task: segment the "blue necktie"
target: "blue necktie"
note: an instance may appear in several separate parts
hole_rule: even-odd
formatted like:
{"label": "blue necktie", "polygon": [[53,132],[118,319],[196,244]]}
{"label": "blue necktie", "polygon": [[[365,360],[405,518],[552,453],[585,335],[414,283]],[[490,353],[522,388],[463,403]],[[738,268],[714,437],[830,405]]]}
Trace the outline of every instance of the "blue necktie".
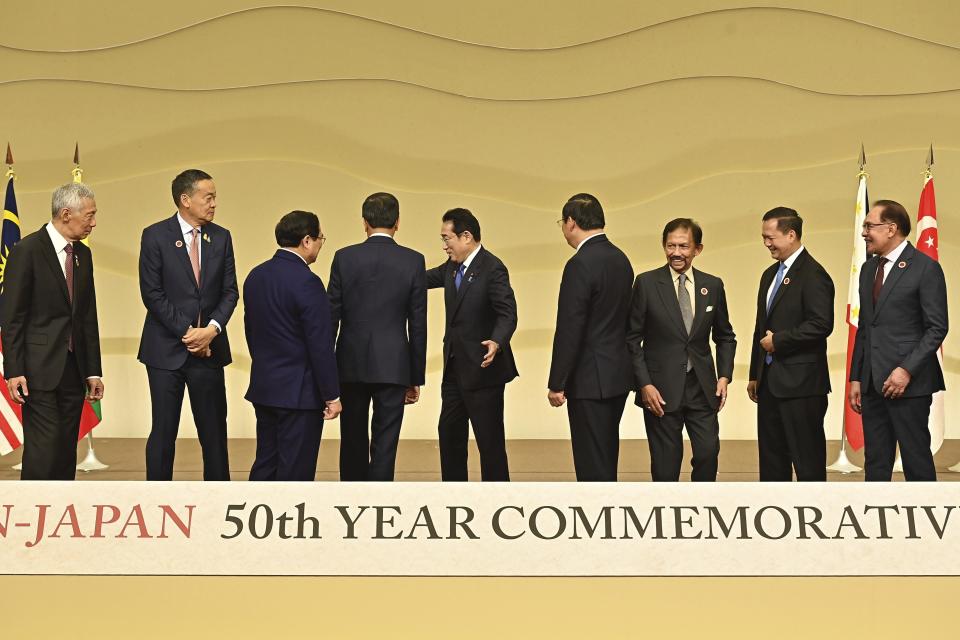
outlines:
{"label": "blue necktie", "polygon": [[[780,262],[779,268],[775,277],[773,288],[768,299],[766,308],[768,316],[773,301],[782,283],[786,269],[784,262]],[[772,362],[773,358],[772,354],[767,353],[765,357],[765,363],[769,365]]]}
{"label": "blue necktie", "polygon": [[465,270],[465,264],[461,264],[458,269],[456,273],[455,280],[455,286],[457,290],[459,290]]}

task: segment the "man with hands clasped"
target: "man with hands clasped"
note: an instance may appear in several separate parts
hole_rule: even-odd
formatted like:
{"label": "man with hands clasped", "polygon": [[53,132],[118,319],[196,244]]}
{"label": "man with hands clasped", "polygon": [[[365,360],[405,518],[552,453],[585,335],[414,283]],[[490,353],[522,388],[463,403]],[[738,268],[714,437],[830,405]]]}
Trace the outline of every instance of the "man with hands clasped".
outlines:
{"label": "man with hands clasped", "polygon": [[[638,386],[635,403],[642,407],[650,451],[653,481],[679,481],[683,451],[682,429],[686,426],[693,451],[691,481],[716,481],[720,443],[718,414],[726,402],[728,385],[733,373],[736,338],[729,319],[723,282],[719,278],[692,268],[693,259],[703,250],[701,227],[690,218],[678,218],[667,223],[662,233],[662,244],[667,260],[667,265],[638,275],[634,284],[627,341]],[[716,346],[717,360],[715,365],[709,345],[711,335]]]}
{"label": "man with hands clasped", "polygon": [[224,367],[232,361],[226,327],[239,299],[231,234],[228,230],[214,223],[217,193],[211,175],[192,168],[179,174],[172,182],[172,196],[178,210],[173,216],[147,227],[142,234],[139,270],[141,296],[147,311],[137,358],[146,365],[152,405],[152,424],[146,447],[147,480],[171,480],[183,395],[187,388],[202,451],[204,480],[229,480],[226,428],[227,405],[224,382]]}
{"label": "man with hands clasped", "polygon": [[859,281],[860,314],[850,372],[849,404],[862,416],[865,450],[865,480],[870,481],[890,481],[898,443],[906,480],[936,481],[928,421],[933,393],[945,389],[944,379],[937,353],[948,331],[947,296],[944,274],[939,263],[920,252],[906,239],[911,229],[909,216],[901,204],[889,200],[877,200],[866,216],[862,232],[868,254],[874,254],[862,267]]}
{"label": "man with hands clasped", "polygon": [[750,378],[747,389],[750,399],[758,405],[758,437],[760,481],[791,481],[795,471],[797,481],[826,481],[826,448],[823,424],[830,384],[826,350],[828,337],[833,331],[834,307],[834,286],[831,278],[801,243],[803,220],[793,208],[777,207],[767,212],[762,219],[762,236],[764,244],[775,261],[761,276],[758,294],[756,322],[751,347]]}

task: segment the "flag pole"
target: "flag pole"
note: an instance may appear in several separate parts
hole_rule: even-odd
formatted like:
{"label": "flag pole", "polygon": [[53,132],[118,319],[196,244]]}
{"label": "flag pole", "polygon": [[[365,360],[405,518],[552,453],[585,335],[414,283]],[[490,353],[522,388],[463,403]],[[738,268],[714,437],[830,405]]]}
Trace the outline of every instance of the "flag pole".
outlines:
{"label": "flag pole", "polygon": [[[87,472],[106,469],[109,465],[102,463],[96,456],[92,431],[86,434],[85,439],[87,446],[87,453],[85,457],[76,467],[77,470]],[[71,172],[73,178],[73,182],[81,184],[83,171],[80,166],[79,145],[76,141],[73,161],[74,167]],[[88,244],[86,240],[84,244]]]}
{"label": "flag pole", "polygon": [[[827,471],[834,471],[846,474],[860,471],[863,469],[851,462],[846,453],[847,438],[846,433],[846,407],[844,407],[844,417],[841,421],[841,445],[837,459],[831,464],[827,466]],[[862,142],[858,160],[859,170],[857,176],[858,182],[868,176],[865,170],[866,164],[865,149]]]}
{"label": "flag pole", "polygon": [[[6,162],[7,166],[6,177],[10,180],[16,180],[16,174],[13,168],[14,161],[10,144],[8,141],[6,152]],[[22,464],[18,463],[11,468],[18,471],[22,470]]]}

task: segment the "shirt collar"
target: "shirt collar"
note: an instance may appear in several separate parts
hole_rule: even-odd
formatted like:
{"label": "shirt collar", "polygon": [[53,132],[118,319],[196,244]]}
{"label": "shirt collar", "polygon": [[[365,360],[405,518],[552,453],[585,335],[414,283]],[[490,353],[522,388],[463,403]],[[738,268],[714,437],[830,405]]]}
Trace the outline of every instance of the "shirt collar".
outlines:
{"label": "shirt collar", "polygon": [[905,238],[897,247],[884,256],[890,263],[896,262],[906,247],[908,240]]}
{"label": "shirt collar", "polygon": [[603,235],[607,235],[602,231],[586,238],[579,243],[576,248],[576,251],[579,251],[580,249],[585,243],[594,238]]}
{"label": "shirt collar", "polygon": [[[686,275],[687,282],[694,284],[694,270],[691,265],[683,275]],[[676,283],[679,281],[679,276],[683,274],[678,273],[674,270],[668,266],[670,269],[673,281]]]}
{"label": "shirt collar", "polygon": [[466,270],[472,262],[482,247],[482,244],[478,244],[477,248],[466,258],[462,264],[463,266],[463,270],[466,271]]}
{"label": "shirt collar", "polygon": [[52,223],[47,223],[46,227],[56,253],[60,253],[64,251],[66,245],[71,243],[66,239],[65,239]]}
{"label": "shirt collar", "polygon": [[298,253],[294,250],[290,248],[286,247],[280,247],[280,250],[287,251],[295,255],[299,258],[305,263],[303,264],[307,264],[306,260]]}
{"label": "shirt collar", "polygon": [[374,237],[378,236],[392,239],[394,238],[390,234],[381,232],[377,232],[377,233],[370,234],[369,238],[370,237]]}
{"label": "shirt collar", "polygon": [[178,211],[177,215],[177,219],[181,229],[183,235],[191,234],[194,228],[184,219]]}
{"label": "shirt collar", "polygon": [[804,250],[804,246],[802,244],[795,253],[793,253],[790,257],[783,261],[784,267],[784,271],[788,271],[792,266],[792,265]]}

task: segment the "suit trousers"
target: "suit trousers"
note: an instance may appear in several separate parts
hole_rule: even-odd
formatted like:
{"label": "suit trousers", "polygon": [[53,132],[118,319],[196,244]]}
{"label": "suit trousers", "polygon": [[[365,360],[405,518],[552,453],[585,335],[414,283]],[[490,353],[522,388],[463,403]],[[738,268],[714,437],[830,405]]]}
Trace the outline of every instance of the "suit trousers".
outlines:
{"label": "suit trousers", "polygon": [[652,479],[656,481],[679,481],[683,449],[682,431],[685,425],[693,448],[691,481],[716,481],[720,446],[718,415],[705,393],[694,370],[690,370],[686,375],[683,397],[680,407],[675,411],[666,413],[659,418],[650,411],[644,410],[643,414],[650,452]]}
{"label": "suit trousers", "polygon": [[29,378],[28,385],[29,395],[22,411],[24,440],[23,445],[21,480],[75,480],[78,436],[85,394],[84,385],[74,353],[68,353],[63,373],[56,389],[48,390],[29,389]]}
{"label": "suit trousers", "polygon": [[616,481],[619,455],[619,427],[628,393],[611,398],[605,399],[567,399],[567,409],[571,432],[571,440],[577,481]]}
{"label": "suit trousers", "polygon": [[795,472],[797,481],[826,481],[826,452],[825,435],[823,423],[827,407],[827,395],[821,395],[793,398],[779,398],[772,396],[763,377],[758,392],[758,438],[760,481],[791,481]]}
{"label": "suit trousers", "polygon": [[899,443],[905,479],[909,481],[936,481],[936,471],[930,446],[931,440],[928,424],[932,395],[887,399],[876,392],[872,385],[863,386],[864,392],[861,397],[865,461],[865,481],[891,481],[897,446]]}
{"label": "suit trousers", "polygon": [[256,418],[257,445],[255,459],[249,475],[249,481],[314,481],[323,426],[323,410],[305,410],[274,408],[254,403]]}
{"label": "suit trousers", "polygon": [[467,461],[468,457],[468,422],[472,426],[480,457],[482,481],[509,481],[508,461],[505,446],[504,407],[504,384],[476,389],[463,389],[460,384],[458,373],[459,362],[451,356],[446,365],[441,386],[441,410],[438,428],[441,464],[441,476],[443,481],[466,481],[468,477]]}
{"label": "suit trousers", "polygon": [[189,393],[192,412],[202,452],[204,480],[230,480],[229,471],[226,428],[227,407],[223,367],[210,364],[196,357],[189,356],[183,366],[176,370],[166,370],[147,366],[147,370],[152,409],[152,427],[146,445],[146,462],[147,480],[172,480],[176,442],[185,387]]}
{"label": "suit trousers", "polygon": [[[396,456],[405,404],[406,387],[392,384],[374,384],[351,382],[342,382],[340,386],[342,410],[340,417],[340,480],[345,481],[393,481]],[[370,413],[371,401],[373,405],[373,414],[371,420]],[[368,419],[370,432],[368,436]]]}

